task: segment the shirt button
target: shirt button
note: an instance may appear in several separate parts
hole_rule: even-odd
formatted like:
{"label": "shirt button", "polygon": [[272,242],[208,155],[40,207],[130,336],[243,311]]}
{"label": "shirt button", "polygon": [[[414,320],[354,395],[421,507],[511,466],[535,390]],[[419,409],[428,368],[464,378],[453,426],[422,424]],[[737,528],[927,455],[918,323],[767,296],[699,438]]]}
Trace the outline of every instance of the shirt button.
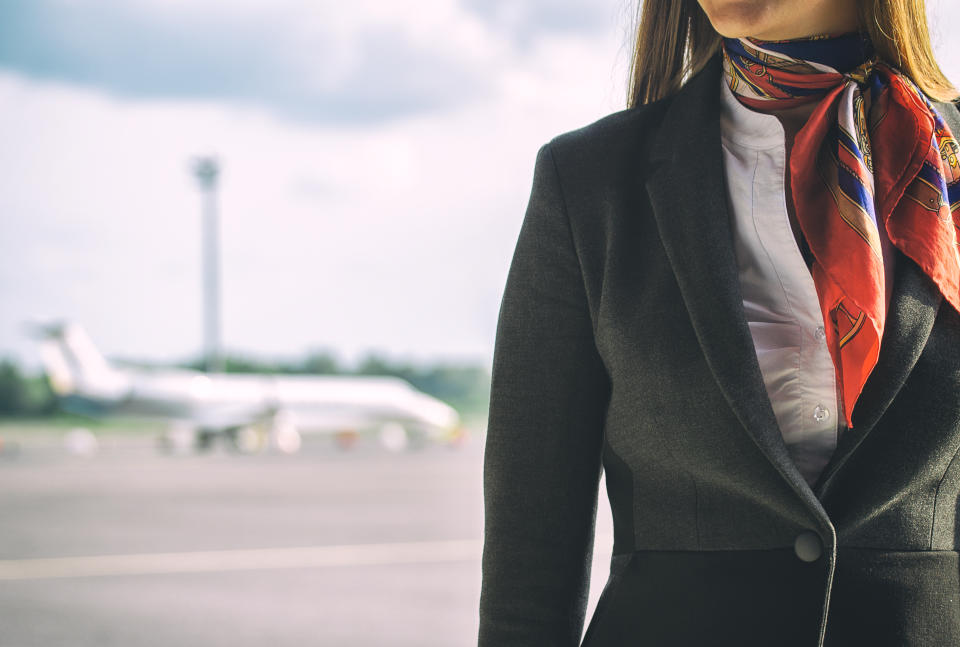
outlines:
{"label": "shirt button", "polygon": [[807,562],[813,562],[820,558],[824,549],[819,535],[813,531],[805,531],[796,537],[794,545],[795,554],[801,560]]}
{"label": "shirt button", "polygon": [[821,341],[826,338],[825,328],[822,326],[818,326],[814,332],[814,336],[817,340]]}
{"label": "shirt button", "polygon": [[829,410],[821,405],[817,405],[813,412],[813,417],[816,422],[823,422],[828,419],[830,414]]}

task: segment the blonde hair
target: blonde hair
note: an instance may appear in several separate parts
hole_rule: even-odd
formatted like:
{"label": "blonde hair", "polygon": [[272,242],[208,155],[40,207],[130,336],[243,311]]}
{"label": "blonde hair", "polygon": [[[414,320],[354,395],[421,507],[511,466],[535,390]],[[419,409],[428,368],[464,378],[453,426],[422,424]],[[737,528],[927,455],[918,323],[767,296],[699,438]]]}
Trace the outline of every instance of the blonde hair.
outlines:
{"label": "blonde hair", "polygon": [[[688,78],[701,70],[718,51],[721,38],[696,0],[643,0],[638,8],[636,38],[631,66],[627,102],[628,107],[652,102],[675,93]],[[939,101],[957,100],[958,92],[946,77],[936,62],[931,45],[924,0],[857,0],[861,26],[869,35],[879,56],[902,71],[928,96]]]}

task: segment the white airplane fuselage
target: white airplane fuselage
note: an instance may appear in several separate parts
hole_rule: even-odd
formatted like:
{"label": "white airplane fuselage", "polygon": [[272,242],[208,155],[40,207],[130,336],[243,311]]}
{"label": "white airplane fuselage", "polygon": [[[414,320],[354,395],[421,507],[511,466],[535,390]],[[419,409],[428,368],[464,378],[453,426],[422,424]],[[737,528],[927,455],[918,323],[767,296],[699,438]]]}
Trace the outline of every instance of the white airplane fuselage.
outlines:
{"label": "white airplane fuselage", "polygon": [[381,376],[305,376],[209,373],[182,369],[142,369],[116,366],[102,356],[81,328],[74,323],[47,327],[41,345],[41,355],[54,391],[61,397],[65,408],[93,415],[119,415],[157,418],[184,423],[199,431],[208,432],[232,431],[247,426],[267,423],[281,416],[299,432],[358,432],[379,428],[386,424],[401,425],[409,432],[432,438],[450,437],[460,430],[459,414],[446,403],[419,391],[400,378]]}

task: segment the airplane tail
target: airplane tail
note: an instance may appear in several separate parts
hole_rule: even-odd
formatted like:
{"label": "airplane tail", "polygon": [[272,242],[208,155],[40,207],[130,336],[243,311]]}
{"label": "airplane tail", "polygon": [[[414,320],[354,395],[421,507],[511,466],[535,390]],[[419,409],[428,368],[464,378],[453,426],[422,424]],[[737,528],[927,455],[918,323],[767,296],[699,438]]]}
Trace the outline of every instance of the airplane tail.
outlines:
{"label": "airplane tail", "polygon": [[40,356],[54,392],[61,396],[78,395],[107,399],[114,399],[123,395],[129,387],[127,376],[111,364],[100,352],[84,329],[77,323],[64,322],[60,323],[30,325],[31,331],[40,341]]}

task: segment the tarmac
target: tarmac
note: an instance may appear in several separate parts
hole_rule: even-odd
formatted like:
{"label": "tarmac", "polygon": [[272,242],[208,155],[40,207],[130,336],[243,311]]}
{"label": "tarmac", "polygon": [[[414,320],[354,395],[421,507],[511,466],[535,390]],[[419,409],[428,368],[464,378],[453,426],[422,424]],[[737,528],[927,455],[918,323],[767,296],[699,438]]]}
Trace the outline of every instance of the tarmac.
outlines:
{"label": "tarmac", "polygon": [[[167,455],[157,451],[149,435],[100,437],[99,450],[69,448],[58,435],[7,440],[0,462],[0,647],[319,646],[454,647],[476,645],[483,521],[482,480],[482,437],[457,448],[435,446],[395,453],[364,441],[349,450],[338,449],[330,438],[307,437],[300,453],[240,455],[217,448],[206,454]],[[602,483],[588,620],[608,573],[611,539],[609,508]]]}

